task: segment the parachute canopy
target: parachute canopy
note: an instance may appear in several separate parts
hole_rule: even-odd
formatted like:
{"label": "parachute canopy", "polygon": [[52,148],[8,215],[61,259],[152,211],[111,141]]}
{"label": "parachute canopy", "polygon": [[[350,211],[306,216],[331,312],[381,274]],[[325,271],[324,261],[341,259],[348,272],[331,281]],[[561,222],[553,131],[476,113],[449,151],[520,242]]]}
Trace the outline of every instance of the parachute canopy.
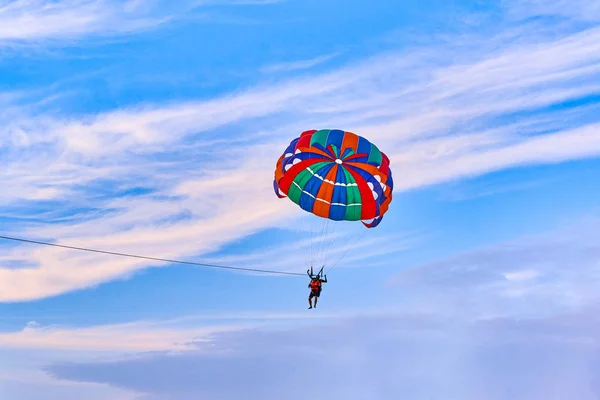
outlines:
{"label": "parachute canopy", "polygon": [[287,197],[306,211],[319,217],[337,221],[360,221],[369,228],[376,227],[388,209],[392,199],[393,183],[389,158],[368,140],[351,132],[325,129],[306,131],[292,141],[277,162],[274,177],[274,191],[281,198]]}

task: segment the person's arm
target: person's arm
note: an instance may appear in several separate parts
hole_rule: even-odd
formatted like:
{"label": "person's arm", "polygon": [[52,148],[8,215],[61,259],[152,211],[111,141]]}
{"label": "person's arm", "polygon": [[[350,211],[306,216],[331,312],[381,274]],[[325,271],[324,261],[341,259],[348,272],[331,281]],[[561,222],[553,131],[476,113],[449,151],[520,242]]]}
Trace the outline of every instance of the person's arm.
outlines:
{"label": "person's arm", "polygon": [[320,280],[324,283],[327,283],[327,278],[325,274],[324,279]]}

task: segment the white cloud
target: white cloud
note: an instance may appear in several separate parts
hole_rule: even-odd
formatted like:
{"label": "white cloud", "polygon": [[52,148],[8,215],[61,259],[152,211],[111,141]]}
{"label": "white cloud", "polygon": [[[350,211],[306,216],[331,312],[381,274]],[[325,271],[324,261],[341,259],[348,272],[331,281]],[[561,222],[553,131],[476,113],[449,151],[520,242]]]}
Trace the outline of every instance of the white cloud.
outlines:
{"label": "white cloud", "polygon": [[66,380],[52,379],[48,375],[41,371],[13,371],[6,373],[0,373],[0,391],[5,399],[28,399],[47,398],[51,392],[53,397],[63,400],[79,400],[83,398],[87,400],[139,400],[142,394],[136,392],[117,389],[105,384],[71,382]]}
{"label": "white cloud", "polygon": [[113,0],[61,0],[57,1],[41,0],[18,0],[14,1],[2,0],[0,4],[0,43],[9,43],[13,41],[36,41],[50,39],[71,39],[92,34],[103,34],[129,33],[157,26],[169,20],[169,15],[162,15],[154,9],[153,1],[139,0],[122,2]]}
{"label": "white cloud", "polygon": [[269,73],[285,71],[293,71],[300,70],[309,69],[318,65],[326,62],[340,55],[342,52],[336,52],[336,53],[324,55],[304,60],[293,61],[269,65],[261,69],[264,72]]}
{"label": "white cloud", "polygon": [[[405,156],[398,154],[392,159],[399,159],[400,163],[395,163],[396,169],[416,171],[399,183],[398,188],[413,188],[460,178],[480,175],[485,173],[518,166],[542,164],[560,163],[568,160],[581,159],[598,156],[600,152],[600,124],[591,124],[581,128],[570,130],[565,130],[555,134],[549,134],[528,138],[524,137],[515,143],[514,138],[507,138],[506,143],[499,143],[495,146],[488,146],[489,142],[479,143],[467,140],[461,143],[460,138],[451,138],[444,143],[438,144],[433,139],[426,150],[421,147],[426,143],[419,143],[415,146],[407,145],[409,153]],[[415,148],[424,152],[410,152]],[[440,153],[436,154],[439,148]]]}
{"label": "white cloud", "polygon": [[270,329],[287,325],[292,321],[299,324],[338,317],[354,315],[350,313],[329,313],[325,310],[317,315],[302,313],[265,313],[261,312],[235,313],[210,312],[197,315],[187,315],[169,319],[140,321],[126,323],[94,325],[75,327],[67,325],[52,325],[44,326],[32,320],[20,331],[0,331],[0,352],[6,353],[9,360],[13,354],[20,354],[20,358],[11,361],[0,367],[0,380],[12,378],[2,373],[23,369],[59,358],[63,360],[102,359],[118,359],[142,353],[163,352],[183,353],[196,350],[199,343],[209,344],[212,337],[218,334],[265,327]]}
{"label": "white cloud", "polygon": [[562,16],[568,18],[576,18],[583,21],[596,21],[600,20],[600,5],[598,2],[585,0],[503,0],[513,15],[522,17],[541,16]]}
{"label": "white cloud", "polygon": [[266,5],[280,3],[287,1],[285,0],[206,0],[202,2],[205,4],[228,5]]}
{"label": "white cloud", "polygon": [[167,321],[165,322],[140,322],[124,324],[74,328],[55,326],[43,327],[36,323],[29,323],[23,330],[16,332],[0,332],[0,348],[15,350],[20,349],[77,351],[94,352],[106,352],[115,354],[160,351],[183,351],[191,349],[190,342],[204,339],[217,332],[225,332],[239,329],[244,325],[229,326],[225,325],[184,327],[180,326],[174,326]]}
{"label": "white cloud", "polygon": [[405,302],[416,309],[435,310],[442,312],[474,315],[515,316],[537,316],[583,309],[593,306],[600,300],[596,288],[600,279],[600,247],[595,239],[600,223],[598,218],[576,222],[572,225],[541,234],[532,235],[493,245],[412,267],[398,274],[393,280],[403,294],[414,300]]}
{"label": "white cloud", "polygon": [[230,4],[242,4],[255,5],[275,3],[277,1],[255,1],[249,0],[237,2],[233,1],[200,2],[191,0],[182,0],[175,2],[159,0],[0,0],[0,46],[53,41],[63,43],[82,38],[101,37],[130,34],[153,29],[186,15],[187,12],[196,7],[211,4],[221,5]]}
{"label": "white cloud", "polygon": [[537,278],[540,274],[538,271],[534,270],[520,270],[522,271],[509,272],[504,274],[505,278],[510,281],[522,281],[529,280]]}

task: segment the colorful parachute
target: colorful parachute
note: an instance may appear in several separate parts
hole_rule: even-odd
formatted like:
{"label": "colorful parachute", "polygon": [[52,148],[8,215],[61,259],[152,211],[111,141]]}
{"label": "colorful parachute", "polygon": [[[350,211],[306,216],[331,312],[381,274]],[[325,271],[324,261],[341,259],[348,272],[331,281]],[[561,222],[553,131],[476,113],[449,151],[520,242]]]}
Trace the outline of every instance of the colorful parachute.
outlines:
{"label": "colorful parachute", "polygon": [[360,221],[369,228],[376,227],[386,212],[392,199],[393,183],[388,157],[369,141],[353,133],[340,130],[311,130],[303,132],[298,138],[293,140],[277,162],[275,171],[274,188],[276,194],[281,198],[288,197],[304,210],[320,217],[336,221]]}

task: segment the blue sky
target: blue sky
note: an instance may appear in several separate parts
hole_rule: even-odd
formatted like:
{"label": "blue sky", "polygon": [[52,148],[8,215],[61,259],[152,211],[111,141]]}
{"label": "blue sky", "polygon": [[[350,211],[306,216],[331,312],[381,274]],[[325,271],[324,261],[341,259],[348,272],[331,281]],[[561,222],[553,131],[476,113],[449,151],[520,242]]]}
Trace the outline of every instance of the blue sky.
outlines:
{"label": "blue sky", "polygon": [[393,202],[381,225],[368,231],[359,224],[342,224],[330,241],[331,261],[348,237],[361,239],[331,271],[317,310],[308,311],[305,278],[261,275],[150,262],[0,241],[0,398],[19,400],[51,396],[63,399],[162,400],[262,398],[304,398],[309,381],[326,376],[321,399],[534,399],[598,399],[598,308],[600,201],[600,8],[586,1],[510,0],[496,1],[372,1],[261,0],[228,1],[0,0],[0,234],[158,257],[299,272],[308,268],[306,224],[320,223],[272,193],[274,163],[291,139],[306,129],[337,128],[356,132],[372,140],[390,157],[395,186]]}

